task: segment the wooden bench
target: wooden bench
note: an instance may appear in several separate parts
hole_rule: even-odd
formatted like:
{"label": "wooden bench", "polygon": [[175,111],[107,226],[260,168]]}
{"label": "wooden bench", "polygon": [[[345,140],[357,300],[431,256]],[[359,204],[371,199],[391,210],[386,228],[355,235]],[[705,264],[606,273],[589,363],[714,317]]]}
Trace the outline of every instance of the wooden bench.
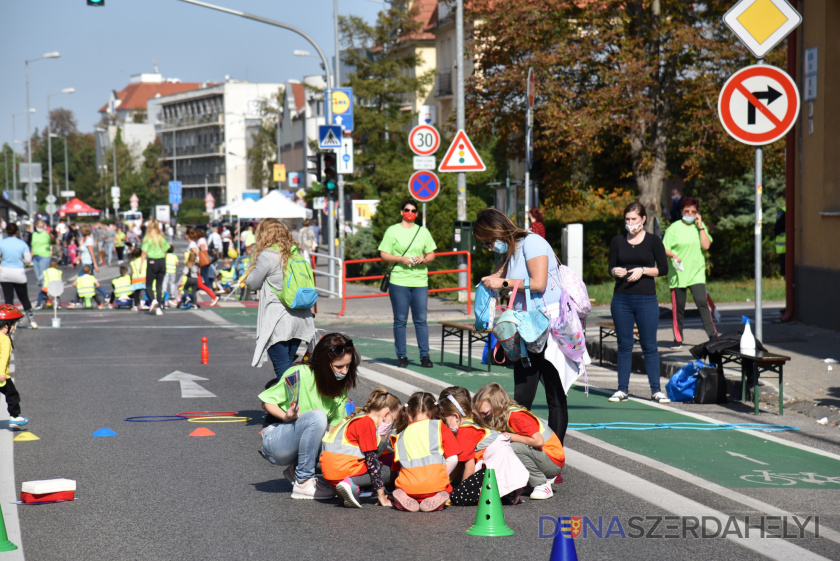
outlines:
{"label": "wooden bench", "polygon": [[747,378],[750,378],[752,382],[754,403],[754,414],[759,415],[759,391],[758,378],[762,373],[772,372],[778,374],[779,410],[779,415],[783,415],[783,367],[786,362],[791,361],[790,357],[759,350],[749,353],[745,353],[738,350],[725,350],[721,353],[721,366],[733,363],[741,365],[742,401],[746,401]]}
{"label": "wooden bench", "polygon": [[[459,366],[463,366],[464,342],[464,335],[466,332],[468,339],[468,371],[472,371],[471,363],[472,357],[472,346],[473,342],[478,341],[485,343],[489,342],[491,330],[476,330],[473,324],[469,324],[452,322],[439,322],[442,328],[441,351],[441,363],[443,363],[445,342],[447,337],[458,337],[460,341],[459,362]],[[487,372],[491,371],[492,357],[492,349],[488,356]]]}
{"label": "wooden bench", "polygon": [[[614,322],[610,321],[604,321],[599,323],[599,366],[603,367],[603,342],[606,337],[615,337],[617,341],[617,335]],[[633,333],[633,338],[635,344],[640,342],[638,329],[634,326]]]}

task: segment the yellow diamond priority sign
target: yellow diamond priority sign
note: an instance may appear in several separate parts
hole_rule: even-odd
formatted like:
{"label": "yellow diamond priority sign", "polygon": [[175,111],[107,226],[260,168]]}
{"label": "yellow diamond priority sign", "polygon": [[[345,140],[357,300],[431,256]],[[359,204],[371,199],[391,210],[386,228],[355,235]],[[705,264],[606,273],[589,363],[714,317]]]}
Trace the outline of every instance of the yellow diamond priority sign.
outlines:
{"label": "yellow diamond priority sign", "polygon": [[724,16],[724,21],[731,30],[757,58],[762,58],[788,35],[793,30],[801,24],[802,16],[785,0],[739,0]]}

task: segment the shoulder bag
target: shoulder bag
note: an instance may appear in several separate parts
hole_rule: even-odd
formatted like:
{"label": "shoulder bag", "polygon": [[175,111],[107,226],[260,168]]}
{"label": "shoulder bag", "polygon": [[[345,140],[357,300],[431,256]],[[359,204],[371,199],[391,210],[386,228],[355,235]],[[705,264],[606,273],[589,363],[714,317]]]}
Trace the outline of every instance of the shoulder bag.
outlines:
{"label": "shoulder bag", "polygon": [[[390,276],[393,269],[394,265],[392,265],[385,274],[380,284],[380,291],[384,293],[388,292],[390,285]],[[408,245],[406,249],[400,256],[404,256],[410,248],[423,226],[419,226],[413,237],[411,241]]]}

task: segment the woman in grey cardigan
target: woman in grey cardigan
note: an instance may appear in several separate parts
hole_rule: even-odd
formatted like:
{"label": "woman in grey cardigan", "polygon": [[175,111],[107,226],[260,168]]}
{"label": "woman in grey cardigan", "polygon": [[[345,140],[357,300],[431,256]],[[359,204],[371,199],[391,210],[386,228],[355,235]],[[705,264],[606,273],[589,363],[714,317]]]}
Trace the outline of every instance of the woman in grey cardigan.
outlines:
{"label": "woman in grey cardigan", "polygon": [[303,341],[309,342],[315,337],[314,315],[311,309],[288,309],[279,299],[274,290],[267,286],[266,281],[275,287],[283,287],[285,265],[294,242],[288,228],[279,219],[269,218],[261,222],[256,232],[256,243],[246,275],[247,288],[252,291],[259,291],[258,323],[256,333],[257,344],[251,366],[260,367],[268,358],[272,362],[275,374],[278,380],[293,363],[297,349]]}

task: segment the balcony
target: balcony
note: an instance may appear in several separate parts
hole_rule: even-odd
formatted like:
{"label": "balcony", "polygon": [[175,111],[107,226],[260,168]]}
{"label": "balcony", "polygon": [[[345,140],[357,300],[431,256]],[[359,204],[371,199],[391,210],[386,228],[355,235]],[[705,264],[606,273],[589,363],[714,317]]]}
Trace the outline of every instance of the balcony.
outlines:
{"label": "balcony", "polygon": [[449,72],[440,72],[437,77],[437,81],[436,94],[438,98],[453,96],[452,77],[452,71]]}

